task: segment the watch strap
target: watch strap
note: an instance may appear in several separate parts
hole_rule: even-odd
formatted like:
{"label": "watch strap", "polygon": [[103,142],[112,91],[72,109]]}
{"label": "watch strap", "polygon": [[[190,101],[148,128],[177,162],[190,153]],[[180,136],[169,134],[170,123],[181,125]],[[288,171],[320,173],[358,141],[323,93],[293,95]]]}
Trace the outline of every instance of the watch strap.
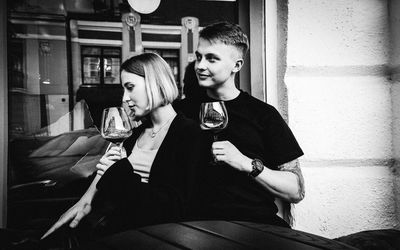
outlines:
{"label": "watch strap", "polygon": [[263,170],[264,169],[264,165],[262,161],[258,159],[253,159],[251,163],[252,167],[252,170],[248,175],[254,178],[258,176]]}

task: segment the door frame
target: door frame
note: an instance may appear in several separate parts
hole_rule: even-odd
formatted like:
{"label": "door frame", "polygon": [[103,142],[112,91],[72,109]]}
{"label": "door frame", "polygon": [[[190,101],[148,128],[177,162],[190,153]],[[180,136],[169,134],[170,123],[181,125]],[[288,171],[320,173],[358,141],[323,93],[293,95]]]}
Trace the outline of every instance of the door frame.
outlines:
{"label": "door frame", "polygon": [[7,160],[8,152],[8,96],[7,65],[7,1],[0,1],[0,70],[0,115],[3,119],[0,120],[0,228],[6,227],[7,221],[6,222],[7,214],[7,172],[8,164]]}
{"label": "door frame", "polygon": [[239,0],[238,5],[238,23],[249,37],[250,43],[250,49],[245,61],[246,62],[242,68],[239,75],[240,81],[240,88],[255,97],[276,107],[278,106],[278,58],[278,5],[277,0]]}

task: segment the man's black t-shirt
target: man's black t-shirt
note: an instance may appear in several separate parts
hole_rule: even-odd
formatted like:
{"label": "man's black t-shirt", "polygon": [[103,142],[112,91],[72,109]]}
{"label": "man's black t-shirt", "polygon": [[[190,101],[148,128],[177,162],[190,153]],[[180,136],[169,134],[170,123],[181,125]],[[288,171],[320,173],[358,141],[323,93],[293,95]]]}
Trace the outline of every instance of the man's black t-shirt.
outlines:
{"label": "man's black t-shirt", "polygon": [[[257,158],[263,161],[264,165],[271,169],[276,170],[279,165],[289,162],[303,155],[302,151],[289,127],[274,107],[259,100],[242,91],[237,98],[225,102],[228,113],[228,127],[219,133],[218,140],[228,140],[243,154],[250,158]],[[248,220],[275,224],[277,210],[273,195],[245,173],[241,172],[226,164],[220,164],[216,166],[209,165],[204,168],[201,183],[201,195],[199,195],[199,204],[196,209],[197,217],[208,219]],[[184,100],[175,107],[189,117],[198,120],[200,103],[214,100],[207,97],[198,101]],[[212,140],[210,135],[209,142],[211,147]]]}

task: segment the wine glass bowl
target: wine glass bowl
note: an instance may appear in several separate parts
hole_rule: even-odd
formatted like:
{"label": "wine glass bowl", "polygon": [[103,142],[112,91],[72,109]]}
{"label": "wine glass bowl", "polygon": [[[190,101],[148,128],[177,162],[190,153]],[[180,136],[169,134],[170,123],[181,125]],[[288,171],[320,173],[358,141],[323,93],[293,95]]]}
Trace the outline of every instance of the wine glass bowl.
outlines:
{"label": "wine glass bowl", "polygon": [[199,117],[200,119],[200,125],[201,129],[206,130],[211,130],[214,134],[214,140],[217,140],[217,133],[226,128],[226,127],[228,123],[228,114],[225,105],[223,101],[217,101],[215,102],[206,102],[201,104]]}
{"label": "wine glass bowl", "polygon": [[103,138],[115,144],[121,148],[122,146],[122,142],[126,139],[130,137],[132,133],[132,127],[128,115],[123,107],[111,107],[103,110],[101,126],[101,134]]}
{"label": "wine glass bowl", "polygon": [[[218,141],[218,134],[221,130],[225,129],[228,123],[228,114],[225,105],[223,101],[218,101],[214,102],[209,102],[201,103],[199,116],[201,129],[205,130],[209,130],[213,132],[213,137],[214,141]],[[218,165],[218,162],[214,156],[214,160],[210,162],[210,165]]]}

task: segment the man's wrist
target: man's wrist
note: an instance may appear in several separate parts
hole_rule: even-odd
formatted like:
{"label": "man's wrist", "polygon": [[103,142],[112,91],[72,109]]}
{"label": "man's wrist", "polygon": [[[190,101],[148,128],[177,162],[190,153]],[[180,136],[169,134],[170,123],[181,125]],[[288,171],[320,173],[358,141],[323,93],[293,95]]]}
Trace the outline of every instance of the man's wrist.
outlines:
{"label": "man's wrist", "polygon": [[262,173],[265,167],[262,161],[256,158],[251,161],[251,163],[252,169],[250,173],[248,173],[249,176],[253,178],[255,178]]}
{"label": "man's wrist", "polygon": [[244,158],[242,166],[242,171],[246,173],[247,174],[249,174],[252,170],[252,160],[254,160],[247,157],[245,155]]}

